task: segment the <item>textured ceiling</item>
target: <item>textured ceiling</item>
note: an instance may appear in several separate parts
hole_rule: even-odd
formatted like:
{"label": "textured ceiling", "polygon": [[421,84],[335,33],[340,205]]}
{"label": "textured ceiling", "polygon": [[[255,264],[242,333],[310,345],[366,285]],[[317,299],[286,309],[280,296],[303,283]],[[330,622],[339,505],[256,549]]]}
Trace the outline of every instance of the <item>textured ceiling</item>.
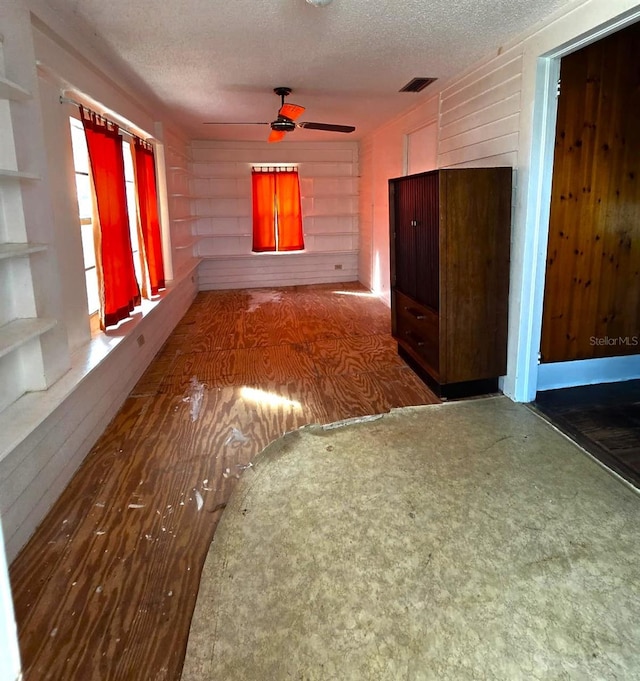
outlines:
{"label": "textured ceiling", "polygon": [[443,81],[471,65],[476,60],[496,52],[500,46],[564,4],[566,0],[358,0],[335,0],[327,7],[313,7],[304,0],[104,0],[47,0],[47,4],[69,25],[94,36],[93,43],[137,87],[150,91],[161,99],[192,138],[266,140],[267,126],[203,125],[204,121],[272,121],[280,105],[272,89],[278,85],[294,89],[288,101],[307,107],[300,120],[355,125],[357,132],[347,135],[298,129],[286,137],[290,140],[355,140],[399,113],[420,103],[429,96],[429,87],[420,94],[397,92],[414,76],[433,76]]}

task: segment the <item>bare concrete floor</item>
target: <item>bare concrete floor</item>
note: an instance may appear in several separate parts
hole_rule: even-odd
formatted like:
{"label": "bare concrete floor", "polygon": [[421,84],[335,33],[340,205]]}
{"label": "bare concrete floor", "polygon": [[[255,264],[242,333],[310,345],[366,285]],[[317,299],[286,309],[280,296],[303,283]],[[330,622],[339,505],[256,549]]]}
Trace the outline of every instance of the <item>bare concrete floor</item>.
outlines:
{"label": "bare concrete floor", "polygon": [[394,680],[640,679],[640,497],[526,407],[498,397],[399,410],[368,422],[333,428],[313,427],[290,433],[267,448],[243,475],[218,528],[204,569],[182,681]]}

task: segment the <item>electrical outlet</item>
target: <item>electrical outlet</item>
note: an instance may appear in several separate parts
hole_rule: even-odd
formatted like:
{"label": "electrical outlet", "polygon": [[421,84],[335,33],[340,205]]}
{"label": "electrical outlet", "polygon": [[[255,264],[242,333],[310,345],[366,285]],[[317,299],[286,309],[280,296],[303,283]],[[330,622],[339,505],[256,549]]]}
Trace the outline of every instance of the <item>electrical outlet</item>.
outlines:
{"label": "electrical outlet", "polygon": [[342,270],[343,267],[342,264],[335,264],[334,267],[335,270]]}
{"label": "electrical outlet", "polygon": [[140,334],[137,339],[137,343],[139,347],[142,347],[145,343],[145,338],[143,334]]}

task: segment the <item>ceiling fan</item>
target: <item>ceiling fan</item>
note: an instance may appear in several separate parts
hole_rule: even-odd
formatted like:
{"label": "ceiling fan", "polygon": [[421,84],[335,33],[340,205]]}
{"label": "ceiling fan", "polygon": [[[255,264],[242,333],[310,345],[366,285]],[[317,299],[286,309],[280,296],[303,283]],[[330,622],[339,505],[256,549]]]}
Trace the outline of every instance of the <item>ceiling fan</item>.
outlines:
{"label": "ceiling fan", "polygon": [[341,125],[311,122],[296,122],[296,119],[300,117],[305,111],[305,107],[291,103],[285,103],[285,99],[291,92],[291,88],[287,87],[278,87],[274,89],[275,94],[281,97],[281,105],[276,119],[270,123],[266,122],[205,122],[206,125],[269,125],[271,128],[271,132],[268,138],[267,142],[278,142],[282,140],[287,132],[291,132],[297,128],[303,128],[324,131],[346,133],[350,133],[356,130],[354,126]]}

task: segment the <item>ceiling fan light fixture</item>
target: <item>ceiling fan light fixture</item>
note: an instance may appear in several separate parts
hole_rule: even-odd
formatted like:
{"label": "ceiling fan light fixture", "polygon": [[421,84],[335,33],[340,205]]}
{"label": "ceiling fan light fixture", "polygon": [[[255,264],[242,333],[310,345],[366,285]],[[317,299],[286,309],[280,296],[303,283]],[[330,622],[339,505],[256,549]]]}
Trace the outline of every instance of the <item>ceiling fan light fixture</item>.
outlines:
{"label": "ceiling fan light fixture", "polygon": [[290,119],[286,117],[282,116],[278,116],[278,118],[270,124],[272,130],[286,132],[290,132],[296,129],[296,124]]}
{"label": "ceiling fan light fixture", "polygon": [[307,3],[315,7],[323,7],[328,5],[333,1],[331,0],[306,0]]}

